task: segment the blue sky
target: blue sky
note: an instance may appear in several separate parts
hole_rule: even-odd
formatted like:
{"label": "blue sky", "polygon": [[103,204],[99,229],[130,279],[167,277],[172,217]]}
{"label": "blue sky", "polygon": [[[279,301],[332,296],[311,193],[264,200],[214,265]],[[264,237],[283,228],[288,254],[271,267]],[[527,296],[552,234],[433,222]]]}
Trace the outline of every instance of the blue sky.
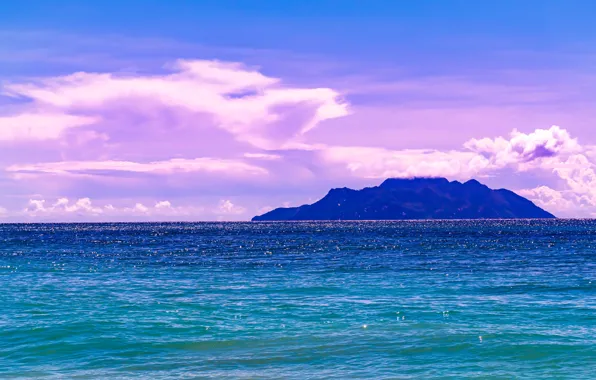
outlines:
{"label": "blue sky", "polygon": [[455,180],[476,177],[491,186],[512,188],[560,216],[592,216],[596,210],[594,160],[595,28],[592,20],[596,5],[588,1],[262,1],[25,1],[0,3],[0,143],[4,152],[0,156],[0,213],[6,220],[219,219],[245,219],[270,207],[314,201],[333,186],[369,186],[389,176],[443,175]]}
{"label": "blue sky", "polygon": [[101,36],[112,34],[134,37],[157,37],[209,45],[241,48],[287,50],[303,53],[322,54],[339,59],[388,61],[412,59],[423,65],[430,57],[441,57],[450,61],[456,61],[455,54],[467,57],[492,57],[496,50],[525,51],[554,53],[580,51],[594,41],[594,30],[591,24],[596,5],[589,1],[497,1],[493,2],[455,1],[270,1],[100,1],[23,1],[2,4],[0,22],[4,29],[25,31],[38,30]]}

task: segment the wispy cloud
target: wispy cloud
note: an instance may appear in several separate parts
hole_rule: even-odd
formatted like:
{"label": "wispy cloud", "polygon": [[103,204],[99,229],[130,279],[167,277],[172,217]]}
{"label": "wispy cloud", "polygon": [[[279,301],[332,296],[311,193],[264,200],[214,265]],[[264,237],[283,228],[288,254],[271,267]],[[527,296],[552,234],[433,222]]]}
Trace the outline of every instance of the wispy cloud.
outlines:
{"label": "wispy cloud", "polygon": [[173,159],[165,161],[160,161],[143,163],[122,161],[80,161],[76,162],[70,161],[52,162],[27,165],[13,165],[6,168],[6,171],[16,173],[43,174],[68,174],[72,175],[81,174],[88,175],[97,172],[103,173],[116,172],[151,173],[165,175],[177,173],[200,172],[218,172],[222,175],[238,176],[239,175],[266,175],[268,172],[264,169],[241,161],[209,158],[197,158],[193,159]]}
{"label": "wispy cloud", "polygon": [[[549,103],[556,94],[526,86],[474,85],[451,78],[398,81],[355,88],[362,94],[400,94],[414,97],[400,104],[369,107],[358,103],[358,92],[342,91],[342,87],[298,85],[265,73],[262,69],[235,62],[179,59],[149,71],[83,71],[14,80],[3,83],[2,94],[16,101],[0,115],[1,184],[22,195],[42,191],[41,197],[35,197],[26,205],[0,199],[9,217],[60,217],[81,215],[102,220],[113,218],[245,218],[262,208],[287,200],[283,195],[301,188],[311,197],[326,186],[373,184],[386,177],[441,176],[457,179],[478,177],[506,179],[504,172],[526,175],[537,172],[547,178],[541,186],[517,186],[522,193],[559,213],[589,215],[596,210],[595,150],[567,129],[555,126],[545,129],[541,118],[539,128],[529,125],[520,127],[512,108],[497,108],[510,94],[515,104]],[[207,196],[217,194],[217,201],[180,204],[180,198]],[[459,101],[471,102],[476,98],[493,108],[478,106],[462,109]],[[259,202],[237,202],[234,195],[251,196],[260,195]],[[127,199],[127,205],[118,204],[118,200]]]}

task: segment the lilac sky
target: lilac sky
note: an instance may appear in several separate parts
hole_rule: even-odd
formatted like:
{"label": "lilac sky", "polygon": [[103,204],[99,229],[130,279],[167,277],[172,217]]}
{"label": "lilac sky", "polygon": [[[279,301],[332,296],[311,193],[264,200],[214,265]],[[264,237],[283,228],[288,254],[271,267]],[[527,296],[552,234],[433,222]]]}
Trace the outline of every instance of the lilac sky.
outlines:
{"label": "lilac sky", "polygon": [[388,177],[440,176],[455,180],[477,179],[493,188],[510,188],[560,217],[596,217],[596,121],[595,28],[588,16],[596,9],[588,2],[495,2],[425,1],[408,3],[393,1],[250,2],[132,1],[120,2],[30,1],[0,7],[0,221],[244,220],[275,207],[300,205],[320,199],[330,188],[375,186]]}

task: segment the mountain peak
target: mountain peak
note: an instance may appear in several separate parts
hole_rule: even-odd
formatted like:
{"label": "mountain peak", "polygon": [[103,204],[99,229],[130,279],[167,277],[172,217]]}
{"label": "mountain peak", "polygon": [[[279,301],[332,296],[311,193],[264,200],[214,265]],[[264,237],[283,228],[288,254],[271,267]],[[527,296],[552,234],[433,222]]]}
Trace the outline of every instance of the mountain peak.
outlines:
{"label": "mountain peak", "polygon": [[507,190],[493,190],[473,179],[463,183],[455,181],[451,182],[444,178],[434,178],[419,177],[415,178],[388,178],[379,186],[355,190],[344,187],[331,189],[325,197],[313,204],[292,208],[279,208],[262,215],[253,217],[253,221],[278,220],[392,220],[415,219],[484,219],[507,218],[555,218],[552,214],[540,208],[527,199]]}
{"label": "mountain peak", "polygon": [[487,186],[474,179],[470,179],[463,184],[464,186],[473,187],[479,187],[488,188]]}
{"label": "mountain peak", "polygon": [[380,186],[386,188],[405,187],[424,187],[432,185],[442,185],[450,183],[446,178],[436,177],[413,177],[411,178],[389,178],[384,181]]}

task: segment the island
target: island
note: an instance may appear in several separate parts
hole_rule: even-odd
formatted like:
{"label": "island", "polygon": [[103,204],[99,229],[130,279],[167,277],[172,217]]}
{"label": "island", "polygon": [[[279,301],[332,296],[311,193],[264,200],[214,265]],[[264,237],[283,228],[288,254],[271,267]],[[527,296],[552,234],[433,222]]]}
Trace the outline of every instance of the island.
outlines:
{"label": "island", "polygon": [[399,220],[422,219],[498,219],[555,218],[554,215],[542,209],[529,200],[507,189],[492,189],[473,179],[463,183],[442,178],[413,178],[407,179],[391,178],[386,180],[379,186],[355,190],[347,188],[337,188],[330,190],[326,196],[313,204],[286,208],[278,208],[259,216],[255,216],[251,221],[345,220]]}

